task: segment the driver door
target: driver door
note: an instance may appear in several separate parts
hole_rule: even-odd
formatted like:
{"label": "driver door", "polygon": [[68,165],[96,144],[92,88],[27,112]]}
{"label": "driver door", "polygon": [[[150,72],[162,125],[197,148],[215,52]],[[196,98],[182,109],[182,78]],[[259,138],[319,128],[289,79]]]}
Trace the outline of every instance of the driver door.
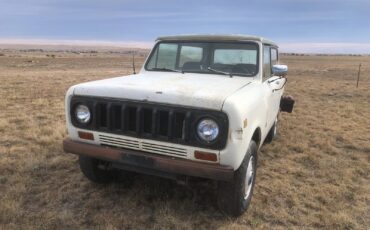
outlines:
{"label": "driver door", "polygon": [[272,65],[277,63],[277,49],[268,45],[263,45],[263,74],[262,78],[265,98],[264,97],[264,101],[266,108],[266,117],[267,117],[265,125],[266,133],[271,128],[277,117],[280,107],[280,100],[282,92],[281,88],[284,82],[284,80],[277,76],[273,76],[272,71]]}

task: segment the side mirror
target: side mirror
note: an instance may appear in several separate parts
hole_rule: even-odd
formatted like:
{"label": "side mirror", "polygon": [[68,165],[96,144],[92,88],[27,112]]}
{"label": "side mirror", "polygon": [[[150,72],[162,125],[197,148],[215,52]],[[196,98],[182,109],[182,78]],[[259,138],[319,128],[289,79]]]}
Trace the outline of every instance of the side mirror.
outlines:
{"label": "side mirror", "polygon": [[272,68],[272,73],[274,76],[278,76],[285,77],[287,75],[288,71],[288,66],[286,65],[273,65]]}

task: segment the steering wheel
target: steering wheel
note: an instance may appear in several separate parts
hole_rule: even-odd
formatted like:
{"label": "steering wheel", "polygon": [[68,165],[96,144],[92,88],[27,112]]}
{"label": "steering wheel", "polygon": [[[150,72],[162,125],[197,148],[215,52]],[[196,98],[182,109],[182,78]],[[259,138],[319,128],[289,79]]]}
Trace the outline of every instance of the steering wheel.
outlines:
{"label": "steering wheel", "polygon": [[235,73],[241,73],[252,74],[252,72],[243,64],[237,64],[232,68],[232,72]]}

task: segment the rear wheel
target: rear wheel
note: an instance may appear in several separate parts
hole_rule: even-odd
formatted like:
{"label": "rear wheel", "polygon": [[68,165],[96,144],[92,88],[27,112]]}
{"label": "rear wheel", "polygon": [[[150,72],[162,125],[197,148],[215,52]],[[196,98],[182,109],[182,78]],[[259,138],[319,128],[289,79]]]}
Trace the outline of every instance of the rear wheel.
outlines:
{"label": "rear wheel", "polygon": [[239,169],[234,172],[234,178],[232,182],[219,182],[218,203],[220,210],[230,215],[234,216],[238,216],[248,209],[251,201],[254,186],[256,177],[257,155],[257,146],[255,142],[251,141],[250,145],[243,161]]}
{"label": "rear wheel", "polygon": [[83,174],[92,182],[102,184],[111,182],[114,178],[114,176],[113,171],[108,168],[109,164],[108,162],[93,158],[85,156],[79,156],[79,162],[80,168]]}

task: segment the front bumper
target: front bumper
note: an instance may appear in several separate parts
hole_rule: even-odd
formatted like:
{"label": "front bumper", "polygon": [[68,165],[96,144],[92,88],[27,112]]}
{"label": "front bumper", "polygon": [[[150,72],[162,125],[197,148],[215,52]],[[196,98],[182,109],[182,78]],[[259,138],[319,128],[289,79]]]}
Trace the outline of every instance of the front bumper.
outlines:
{"label": "front bumper", "polygon": [[111,162],[115,165],[117,165],[121,168],[132,171],[136,171],[156,175],[163,173],[188,176],[199,177],[223,181],[232,181],[234,173],[233,167],[192,161],[191,160],[181,159],[165,156],[151,154],[141,151],[125,149],[121,149],[90,144],[74,141],[68,138],[63,141],[64,152],[87,156]]}

